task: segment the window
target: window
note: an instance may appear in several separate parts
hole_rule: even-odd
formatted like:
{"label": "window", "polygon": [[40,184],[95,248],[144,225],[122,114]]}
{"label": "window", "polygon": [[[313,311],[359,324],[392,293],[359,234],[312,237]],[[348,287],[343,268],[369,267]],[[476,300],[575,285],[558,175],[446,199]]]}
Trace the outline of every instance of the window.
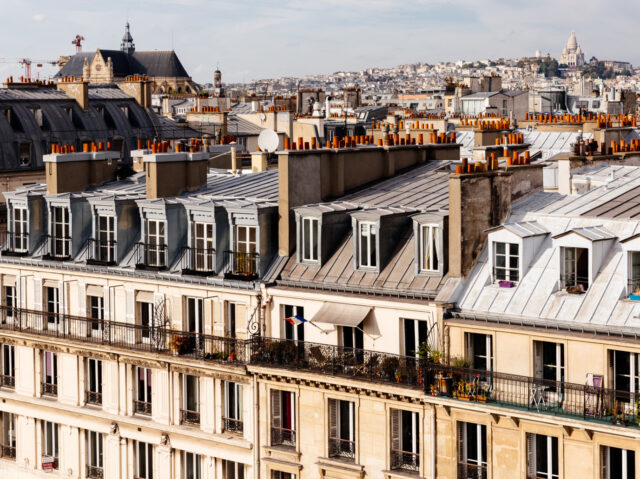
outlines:
{"label": "window", "polygon": [[319,261],[319,220],[316,218],[302,218],[302,259],[305,261]]}
{"label": "window", "polygon": [[201,334],[204,333],[204,301],[202,298],[188,297],[186,300],[186,304],[187,322],[186,326],[188,332]]}
{"label": "window", "polygon": [[329,432],[328,445],[329,457],[340,457],[355,461],[355,403],[350,401],[329,399]]}
{"label": "window", "polygon": [[98,405],[102,404],[102,362],[103,361],[91,358],[87,359],[86,400],[87,404],[93,404]]}
{"label": "window", "polygon": [[535,377],[547,380],[560,382],[564,381],[564,345],[559,343],[538,341],[534,341],[534,359]]}
{"label": "window", "polygon": [[[610,386],[617,391],[622,391],[631,393],[638,393],[640,384],[640,363],[638,354],[625,351],[609,350],[609,370]],[[615,400],[633,403],[633,394],[630,399],[629,394],[621,394]]]}
{"label": "window", "polygon": [[245,475],[244,473],[245,465],[241,463],[225,460],[223,460],[223,479],[244,479]]}
{"label": "window", "polygon": [[415,412],[393,409],[390,412],[391,425],[390,423],[391,443],[391,469],[399,469],[419,472],[420,467],[419,432],[419,415]]}
{"label": "window", "polygon": [[198,271],[211,271],[215,270],[214,257],[215,250],[213,240],[213,223],[194,222],[192,225],[192,245],[193,249],[191,258],[192,262],[192,268]]}
{"label": "window", "polygon": [[53,221],[52,228],[52,255],[56,257],[70,257],[70,252],[69,223],[69,210],[65,207],[52,207],[52,217]]}
{"label": "window", "polygon": [[271,445],[274,446],[278,445],[296,447],[296,426],[295,403],[295,396],[293,392],[277,390],[272,390],[270,394],[271,404]]}
{"label": "window", "polygon": [[149,342],[150,338],[151,328],[153,320],[153,304],[148,302],[138,301],[137,303],[138,323],[141,327],[139,331],[139,340],[143,342]]}
{"label": "window", "polygon": [[271,478],[269,479],[296,479],[296,474],[285,472],[272,470],[271,473]]}
{"label": "window", "polygon": [[42,356],[42,395],[46,395],[57,396],[57,386],[58,382],[57,371],[57,354],[50,351],[43,351]]}
{"label": "window", "polygon": [[153,464],[153,445],[145,442],[135,441],[134,446],[135,456],[136,478],[139,479],[153,479],[154,475],[153,473],[154,469]]}
{"label": "window", "polygon": [[[304,341],[304,323],[293,325],[286,321],[283,321],[284,325],[284,335],[285,339],[289,340]],[[283,318],[291,318],[297,316],[304,318],[304,309],[303,307],[288,305],[283,305]]]}
{"label": "window", "polygon": [[527,479],[559,479],[558,454],[558,438],[544,435],[527,433]]}
{"label": "window", "polygon": [[59,310],[59,289],[55,287],[44,287],[45,298],[46,304],[45,304],[47,316],[47,322],[44,328],[51,329],[56,329],[60,325]]}
{"label": "window", "polygon": [[200,423],[199,402],[199,378],[193,375],[183,374],[182,377],[182,398],[181,421],[182,423],[196,425]]}
{"label": "window", "polygon": [[98,261],[105,263],[111,263],[116,261],[115,250],[115,220],[114,216],[109,216],[99,215],[96,220],[97,232],[97,241],[95,254]]}
{"label": "window", "polygon": [[601,479],[635,479],[635,451],[606,446],[601,446],[600,450],[601,462]]}
{"label": "window", "polygon": [[227,304],[227,317],[225,323],[225,332],[224,330],[225,337],[234,338],[236,337],[236,310],[237,304],[229,302]]}
{"label": "window", "polygon": [[428,326],[427,321],[408,319],[402,319],[404,338],[404,352],[405,356],[413,356],[418,357],[418,351],[423,343],[427,342],[428,336]]}
{"label": "window", "polygon": [[166,266],[165,230],[165,221],[147,219],[145,226],[145,242],[146,244],[145,253],[146,266],[162,267]]}
{"label": "window", "polygon": [[629,289],[628,293],[632,293],[636,291],[640,292],[640,252],[629,252]]}
{"label": "window", "polygon": [[562,267],[562,284],[565,289],[575,288],[581,291],[586,291],[589,286],[589,253],[587,248],[561,247]]}
{"label": "window", "polygon": [[246,277],[250,276],[254,276],[258,274],[258,255],[257,228],[253,226],[234,225],[233,247],[233,251],[229,260],[230,264],[231,273],[237,275]]}
{"label": "window", "polygon": [[420,270],[427,272],[439,271],[442,247],[439,227],[434,225],[422,225],[420,228]]}
{"label": "window", "polygon": [[88,303],[89,317],[99,321],[91,321],[90,324],[89,331],[87,331],[88,335],[101,335],[102,331],[102,323],[104,319],[104,298],[101,296],[94,296],[92,295],[87,297],[88,299]]}
{"label": "window", "polygon": [[462,422],[457,422],[458,469],[457,477],[460,479],[465,479],[473,477],[486,477],[487,467],[487,447],[486,426],[484,425]]}
{"label": "window", "polygon": [[242,391],[242,386],[241,384],[229,381],[224,381],[224,397],[225,401],[224,406],[223,429],[225,431],[239,433],[243,433],[243,427],[242,412],[243,408]]}
{"label": "window", "polygon": [[466,344],[467,358],[470,363],[470,367],[473,369],[492,371],[493,367],[492,339],[491,335],[471,333],[466,333]]}
{"label": "window", "polygon": [[182,479],[201,479],[201,456],[190,452],[182,451],[183,475]]}
{"label": "window", "polygon": [[363,349],[363,334],[364,320],[357,327],[343,326],[339,326],[341,341],[341,345],[345,348],[352,348]]}
{"label": "window", "polygon": [[1,355],[0,360],[2,361],[0,383],[1,386],[11,387],[15,387],[15,353],[13,345],[3,344],[0,347]]}
{"label": "window", "polygon": [[12,251],[17,252],[28,252],[28,222],[27,209],[15,207],[12,210],[12,220],[11,243],[9,246]]}
{"label": "window", "polygon": [[42,421],[42,470],[49,470],[58,469],[59,446],[58,435],[58,425],[59,424],[47,421]]}
{"label": "window", "polygon": [[235,225],[234,246],[234,252],[239,253],[257,253],[257,228],[254,226],[249,226]]}
{"label": "window", "polygon": [[496,281],[519,281],[519,245],[511,243],[494,242],[494,276]]}
{"label": "window", "polygon": [[6,321],[10,321],[14,319],[16,313],[14,309],[17,306],[16,301],[16,290],[15,286],[3,286],[4,298],[4,304],[6,308],[4,312]]}
{"label": "window", "polygon": [[87,478],[103,478],[103,434],[92,431],[87,431]]}
{"label": "window", "polygon": [[15,459],[16,455],[16,446],[17,440],[15,415],[7,412],[0,412],[0,431],[1,429],[0,457],[10,459]]}
{"label": "window", "polygon": [[375,268],[377,265],[377,224],[361,222],[359,225],[359,267],[368,267]]}
{"label": "window", "polygon": [[134,412],[137,413],[147,415],[151,415],[152,409],[151,407],[152,403],[152,372],[151,368],[148,368],[136,366],[134,371],[135,377],[135,387]]}

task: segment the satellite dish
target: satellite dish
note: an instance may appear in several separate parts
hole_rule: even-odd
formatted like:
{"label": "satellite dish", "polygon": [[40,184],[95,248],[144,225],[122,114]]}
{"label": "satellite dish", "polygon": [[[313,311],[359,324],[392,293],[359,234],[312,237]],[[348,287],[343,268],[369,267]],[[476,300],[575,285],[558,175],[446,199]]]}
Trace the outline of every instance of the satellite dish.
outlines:
{"label": "satellite dish", "polygon": [[269,129],[265,129],[259,134],[258,139],[258,144],[261,150],[270,153],[274,152],[278,149],[279,143],[279,138],[277,133],[273,130]]}

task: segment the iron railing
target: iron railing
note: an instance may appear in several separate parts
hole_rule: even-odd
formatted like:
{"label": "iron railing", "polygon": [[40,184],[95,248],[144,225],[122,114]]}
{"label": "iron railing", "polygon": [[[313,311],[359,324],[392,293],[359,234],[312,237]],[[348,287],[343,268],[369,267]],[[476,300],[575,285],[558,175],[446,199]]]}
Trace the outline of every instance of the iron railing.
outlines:
{"label": "iron railing", "polygon": [[419,472],[420,466],[420,455],[417,453],[391,449],[391,470],[399,470],[414,471]]}
{"label": "iron railing", "polygon": [[457,479],[487,479],[487,466],[467,463],[459,462],[457,466]]}
{"label": "iron railing", "polygon": [[146,269],[161,270],[167,268],[168,256],[168,246],[163,244],[141,243],[136,243],[134,250],[134,261],[137,269]]}
{"label": "iron railing", "polygon": [[13,446],[1,445],[0,446],[0,453],[2,458],[13,459],[17,458],[16,457],[16,448],[15,443]]}
{"label": "iron railing", "polygon": [[332,437],[328,438],[329,453],[329,457],[337,457],[349,460],[355,460],[355,441]]}
{"label": "iron railing", "polygon": [[271,446],[281,446],[296,447],[296,431],[294,430],[279,427],[271,426]]}
{"label": "iron railing", "polygon": [[196,425],[200,425],[200,411],[195,411],[184,409],[180,409],[180,413],[181,423],[183,424]]}
{"label": "iron railing", "polygon": [[89,239],[87,246],[87,264],[92,265],[100,265],[107,266],[116,264],[117,242],[115,241],[110,241],[93,239]]}
{"label": "iron railing", "polygon": [[86,391],[86,403],[88,404],[97,405],[101,405],[102,403],[102,392],[90,391]]}
{"label": "iron railing", "polygon": [[181,257],[181,267],[182,273],[203,276],[215,275],[216,250],[212,248],[203,248],[183,247]]}
{"label": "iron railing", "polygon": [[16,233],[9,231],[2,231],[0,234],[0,240],[2,255],[5,256],[24,256],[29,254],[29,233]]}
{"label": "iron railing", "polygon": [[226,432],[231,432],[241,434],[243,433],[243,421],[238,419],[222,417],[223,425],[223,430]]}
{"label": "iron railing", "polygon": [[243,252],[225,251],[225,277],[230,279],[247,280],[255,280],[259,275],[259,263],[260,255],[256,253]]}
{"label": "iron railing", "polygon": [[15,388],[15,376],[13,375],[0,375],[0,386],[11,388]]}
{"label": "iron railing", "polygon": [[45,381],[41,382],[41,395],[46,396],[57,396],[58,394],[58,386],[57,384],[45,382],[43,382]]}
{"label": "iron railing", "polygon": [[133,403],[134,413],[144,415],[148,415],[149,417],[152,413],[152,404],[153,403],[144,401],[134,400]]}
{"label": "iron railing", "polygon": [[43,256],[44,259],[63,261],[71,258],[71,237],[50,235],[44,235],[45,243],[45,250]]}
{"label": "iron railing", "polygon": [[561,289],[565,289],[569,292],[579,293],[588,291],[589,285],[589,277],[573,274],[565,273],[560,275],[560,285]]}
{"label": "iron railing", "polygon": [[98,479],[102,479],[104,476],[104,472],[103,468],[104,467],[87,465],[87,478]]}

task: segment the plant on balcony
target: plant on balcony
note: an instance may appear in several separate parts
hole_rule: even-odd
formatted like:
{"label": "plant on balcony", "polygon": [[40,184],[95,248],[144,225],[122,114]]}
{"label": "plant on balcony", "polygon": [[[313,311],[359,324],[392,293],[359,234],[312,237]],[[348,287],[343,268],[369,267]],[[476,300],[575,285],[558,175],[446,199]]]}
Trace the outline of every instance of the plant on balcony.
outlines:
{"label": "plant on balcony", "polygon": [[398,369],[398,370],[395,371],[395,376],[397,384],[398,383],[402,383],[408,376],[407,372],[403,371]]}
{"label": "plant on balcony", "polygon": [[475,400],[479,402],[486,403],[489,398],[490,393],[489,386],[485,384],[481,384],[477,389]]}
{"label": "plant on balcony", "polygon": [[469,368],[470,366],[470,362],[468,359],[458,356],[459,357],[454,357],[452,360],[452,366],[458,368]]}
{"label": "plant on balcony", "polygon": [[442,353],[438,350],[434,350],[431,350],[430,356],[431,354],[431,359],[434,363],[438,364],[441,362],[442,358]]}
{"label": "plant on balcony", "polygon": [[426,341],[424,341],[419,345],[418,349],[413,352],[415,354],[421,359],[427,359],[432,355],[432,351],[430,346],[429,345]]}
{"label": "plant on balcony", "polygon": [[398,368],[399,362],[398,358],[394,356],[388,356],[383,359],[382,364],[382,371],[385,377],[391,379],[395,377],[395,372]]}
{"label": "plant on balcony", "polygon": [[195,339],[193,336],[183,335],[174,335],[170,341],[169,346],[174,355],[183,354],[187,354],[193,352],[195,345]]}

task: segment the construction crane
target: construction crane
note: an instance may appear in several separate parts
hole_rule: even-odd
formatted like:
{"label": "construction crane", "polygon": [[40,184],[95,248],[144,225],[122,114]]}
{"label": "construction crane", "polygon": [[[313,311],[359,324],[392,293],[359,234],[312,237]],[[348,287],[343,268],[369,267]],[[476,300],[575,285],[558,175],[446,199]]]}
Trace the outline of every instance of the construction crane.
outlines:
{"label": "construction crane", "polygon": [[82,43],[85,39],[84,37],[80,35],[76,35],[74,39],[73,39],[71,43],[76,46],[76,53],[78,53],[82,52]]}
{"label": "construction crane", "polygon": [[22,66],[24,70],[24,74],[23,77],[25,81],[31,80],[31,68],[34,63],[37,68],[41,68],[45,64],[49,64],[53,66],[58,65],[59,61],[57,60],[33,60],[29,58],[10,59],[0,58],[0,63],[9,63],[18,64]]}

